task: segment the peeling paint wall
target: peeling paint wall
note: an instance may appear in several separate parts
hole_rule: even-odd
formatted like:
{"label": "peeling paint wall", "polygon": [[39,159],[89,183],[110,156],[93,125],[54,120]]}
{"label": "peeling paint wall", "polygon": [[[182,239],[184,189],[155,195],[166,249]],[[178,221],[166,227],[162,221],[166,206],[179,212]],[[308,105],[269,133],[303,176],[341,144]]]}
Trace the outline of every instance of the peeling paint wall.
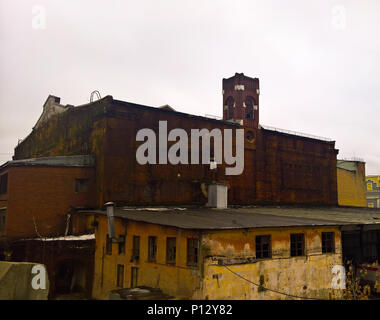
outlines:
{"label": "peeling paint wall", "polygon": [[[335,265],[342,265],[342,259],[340,233],[339,228],[329,227],[309,227],[307,228],[297,228],[255,229],[244,232],[238,231],[227,231],[211,232],[204,236],[202,243],[202,249],[204,257],[204,277],[201,289],[194,294],[194,298],[207,299],[294,299],[294,298],[269,291],[263,288],[267,288],[296,296],[327,299],[332,298],[331,284],[333,276],[331,268]],[[255,260],[255,236],[260,235],[267,235],[271,234],[272,244],[272,258]],[[305,233],[306,256],[290,257],[290,233]],[[335,253],[322,254],[321,245],[321,231],[335,232]],[[263,287],[259,287],[254,285],[234,274],[234,272],[251,281]],[[237,264],[247,258],[253,258],[252,262]],[[232,272],[224,266],[218,264],[218,259],[222,260]],[[342,292],[335,292],[337,298]]]}

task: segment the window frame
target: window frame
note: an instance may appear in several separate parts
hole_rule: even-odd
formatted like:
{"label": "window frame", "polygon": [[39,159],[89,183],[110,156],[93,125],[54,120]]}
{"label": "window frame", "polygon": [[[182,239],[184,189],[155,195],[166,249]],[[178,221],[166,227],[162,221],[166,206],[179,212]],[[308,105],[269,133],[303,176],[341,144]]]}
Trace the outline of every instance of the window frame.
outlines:
{"label": "window frame", "polygon": [[[331,253],[335,253],[335,232],[322,232],[321,235],[321,241],[322,253],[324,254]],[[331,237],[329,240],[328,236],[332,236]],[[329,244],[329,246],[326,245]],[[327,250],[328,249],[330,250]]]}
{"label": "window frame", "polygon": [[125,251],[126,240],[126,236],[124,235],[119,235],[118,250],[118,255],[125,255],[126,249]]}
{"label": "window frame", "polygon": [[[171,265],[175,265],[176,263],[177,254],[176,256],[177,238],[175,237],[167,237],[166,240],[166,264]],[[169,247],[170,242],[173,242],[171,245],[174,243],[174,246]],[[172,252],[173,250],[174,247],[174,253]],[[172,259],[169,259],[170,258]]]}
{"label": "window frame", "polygon": [[157,260],[157,236],[149,236],[148,239],[148,262],[156,262]]}
{"label": "window frame", "polygon": [[[306,244],[305,233],[291,233],[290,236],[290,255],[291,257],[304,256],[306,255]],[[296,238],[301,237],[301,240]],[[295,248],[293,248],[293,243],[295,246]],[[299,250],[301,250],[301,254],[300,255]],[[301,243],[301,246],[298,245]],[[297,239],[292,239],[295,238]]]}
{"label": "window frame", "polygon": [[[272,241],[270,233],[265,235],[257,235],[255,238],[255,245],[256,259],[268,259],[272,258]],[[263,246],[267,244],[268,245],[268,249],[266,250],[264,250]],[[263,242],[263,239],[267,240],[267,243]],[[267,252],[267,256],[264,255],[264,252]],[[258,246],[259,248],[261,250],[258,250]],[[260,240],[260,241],[257,240],[261,239]]]}
{"label": "window frame", "polygon": [[8,172],[5,173],[0,175],[0,195],[6,195],[8,192]]}
{"label": "window frame", "polygon": [[199,238],[193,237],[189,238],[187,238],[187,265],[190,266],[198,266],[199,260]]}
{"label": "window frame", "polygon": [[6,213],[7,209],[5,208],[1,208],[0,211],[0,232],[5,232],[6,230]]}
{"label": "window frame", "polygon": [[140,237],[139,235],[135,235],[133,236],[132,253],[132,260],[139,260],[140,256]]}
{"label": "window frame", "polygon": [[[117,271],[116,286],[120,288],[123,288],[124,286],[124,281],[125,271],[124,264],[117,264]],[[122,270],[122,272],[119,271]]]}

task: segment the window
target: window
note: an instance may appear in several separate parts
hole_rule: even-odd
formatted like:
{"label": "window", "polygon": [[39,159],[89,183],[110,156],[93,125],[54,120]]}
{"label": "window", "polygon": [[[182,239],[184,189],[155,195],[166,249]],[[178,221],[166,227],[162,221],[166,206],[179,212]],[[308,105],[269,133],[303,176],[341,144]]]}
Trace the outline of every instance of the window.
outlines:
{"label": "window", "polygon": [[256,236],[256,258],[259,259],[266,258],[270,258],[271,256],[271,236],[269,235],[263,235],[261,236]]}
{"label": "window", "polygon": [[83,193],[88,191],[88,183],[89,179],[75,179],[75,193]]}
{"label": "window", "polygon": [[108,255],[112,255],[112,240],[107,233],[106,240],[106,254]]}
{"label": "window", "polygon": [[6,194],[7,192],[8,175],[8,173],[1,175],[0,178],[0,194]]}
{"label": "window", "polygon": [[124,287],[124,265],[118,264],[117,267],[117,287],[122,287],[120,288]]}
{"label": "window", "polygon": [[149,236],[148,241],[148,261],[151,262],[156,262],[157,246],[157,237],[153,236]]}
{"label": "window", "polygon": [[198,264],[198,252],[199,242],[197,238],[188,238],[187,241],[187,265],[192,266],[194,266]]}
{"label": "window", "polygon": [[118,254],[120,255],[124,255],[125,253],[125,235],[121,235],[119,236],[118,249]]}
{"label": "window", "polygon": [[245,101],[245,109],[246,119],[254,119],[254,99],[251,97],[247,97]]}
{"label": "window", "polygon": [[138,281],[138,268],[136,267],[131,267],[131,288],[137,287]]}
{"label": "window", "polygon": [[370,183],[367,183],[367,189],[368,191],[372,191],[372,182],[368,182]]}
{"label": "window", "polygon": [[303,256],[305,253],[304,246],[305,248],[304,234],[302,233],[298,234],[291,234],[291,256]]}
{"label": "window", "polygon": [[322,253],[331,253],[335,252],[335,237],[334,232],[322,232]]}
{"label": "window", "polygon": [[176,238],[174,237],[169,237],[168,239],[167,237],[166,248],[166,263],[169,264],[175,264],[176,262]]}
{"label": "window", "polygon": [[139,260],[140,250],[140,236],[133,236],[133,242],[132,255],[132,259],[134,259]]}
{"label": "window", "polygon": [[6,209],[0,209],[0,231],[5,231],[6,214]]}
{"label": "window", "polygon": [[374,208],[374,203],[368,203],[368,207],[370,208]]}
{"label": "window", "polygon": [[235,118],[234,117],[234,100],[231,96],[227,98],[225,104],[226,114],[226,118],[227,120]]}

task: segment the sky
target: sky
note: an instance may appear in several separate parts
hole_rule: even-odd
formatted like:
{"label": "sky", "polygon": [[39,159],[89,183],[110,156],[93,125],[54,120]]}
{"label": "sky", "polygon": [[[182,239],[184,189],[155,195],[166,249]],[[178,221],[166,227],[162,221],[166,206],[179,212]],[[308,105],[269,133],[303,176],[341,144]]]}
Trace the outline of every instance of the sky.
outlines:
{"label": "sky", "polygon": [[43,104],[49,94],[60,97],[62,104],[80,105],[89,102],[91,91],[98,90],[102,96],[111,95],[116,99],[152,106],[170,105],[178,111],[194,114],[222,116],[222,79],[232,77],[236,72],[260,79],[260,124],[331,138],[339,151],[338,158],[362,158],[366,163],[366,174],[380,174],[380,0],[250,0],[246,1],[202,0],[119,1],[73,0],[0,0],[0,163],[10,160],[18,141],[29,134],[41,114]]}

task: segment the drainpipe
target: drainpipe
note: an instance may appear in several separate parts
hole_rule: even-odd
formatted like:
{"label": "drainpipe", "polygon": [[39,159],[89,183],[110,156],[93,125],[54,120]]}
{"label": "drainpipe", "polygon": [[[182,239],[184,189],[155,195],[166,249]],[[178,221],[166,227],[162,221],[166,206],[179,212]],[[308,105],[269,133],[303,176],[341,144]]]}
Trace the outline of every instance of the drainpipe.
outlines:
{"label": "drainpipe", "polygon": [[114,203],[112,202],[108,202],[103,205],[105,206],[107,211],[108,225],[108,237],[112,239],[115,239],[115,235],[114,216]]}

